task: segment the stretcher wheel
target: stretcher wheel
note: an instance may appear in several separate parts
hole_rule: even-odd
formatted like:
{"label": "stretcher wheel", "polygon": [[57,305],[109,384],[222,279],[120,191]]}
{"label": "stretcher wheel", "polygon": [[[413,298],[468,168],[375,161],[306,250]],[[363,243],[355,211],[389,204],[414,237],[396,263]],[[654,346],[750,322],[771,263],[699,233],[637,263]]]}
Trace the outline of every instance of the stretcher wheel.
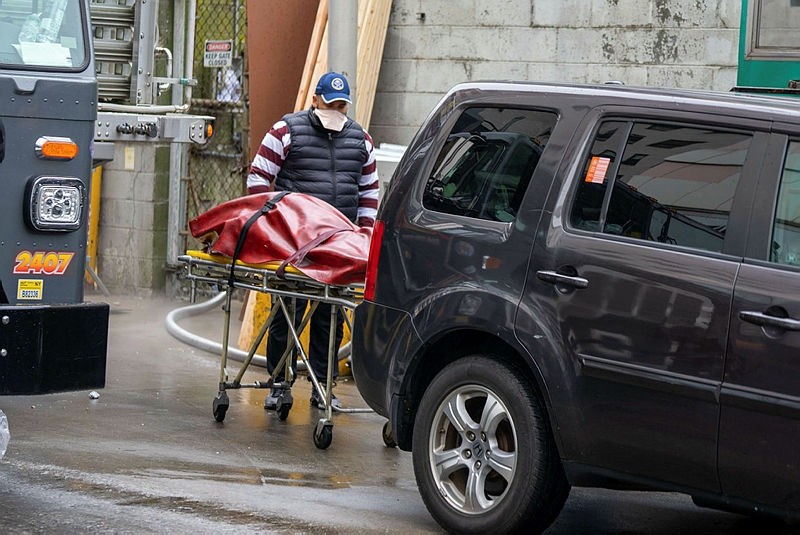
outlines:
{"label": "stretcher wheel", "polygon": [[332,442],[333,425],[331,421],[319,420],[315,428],[314,435],[314,444],[319,449],[327,449]]}
{"label": "stretcher wheel", "polygon": [[287,419],[293,403],[288,403],[281,404],[279,403],[276,409],[278,416],[279,420],[284,421]]}
{"label": "stretcher wheel", "polygon": [[276,412],[278,416],[279,420],[284,421],[286,420],[293,405],[293,397],[290,389],[285,389],[278,397],[276,404]]}
{"label": "stretcher wheel", "polygon": [[229,407],[229,399],[225,391],[220,391],[214,399],[212,404],[213,412],[214,419],[218,422],[222,422],[225,418],[226,413]]}
{"label": "stretcher wheel", "polygon": [[387,420],[384,425],[382,431],[382,438],[385,445],[390,448],[393,448],[397,446],[397,444],[394,438],[391,423],[392,422]]}

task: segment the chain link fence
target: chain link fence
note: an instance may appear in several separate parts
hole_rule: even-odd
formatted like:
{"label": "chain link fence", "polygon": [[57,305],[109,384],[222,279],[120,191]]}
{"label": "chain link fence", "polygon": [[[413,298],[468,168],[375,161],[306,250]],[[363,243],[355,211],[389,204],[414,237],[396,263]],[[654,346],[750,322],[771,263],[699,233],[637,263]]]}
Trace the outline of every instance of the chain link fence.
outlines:
{"label": "chain link fence", "polygon": [[[245,0],[198,0],[196,22],[193,72],[198,84],[193,88],[189,111],[194,114],[215,116],[215,132],[209,143],[202,147],[192,146],[189,153],[186,187],[186,216],[188,220],[225,201],[244,195],[246,191],[246,176],[250,161],[247,143],[248,121],[245,47],[246,33],[246,9]],[[206,50],[220,49],[224,51],[228,42],[230,43],[230,62],[223,58],[216,62],[206,57]]]}

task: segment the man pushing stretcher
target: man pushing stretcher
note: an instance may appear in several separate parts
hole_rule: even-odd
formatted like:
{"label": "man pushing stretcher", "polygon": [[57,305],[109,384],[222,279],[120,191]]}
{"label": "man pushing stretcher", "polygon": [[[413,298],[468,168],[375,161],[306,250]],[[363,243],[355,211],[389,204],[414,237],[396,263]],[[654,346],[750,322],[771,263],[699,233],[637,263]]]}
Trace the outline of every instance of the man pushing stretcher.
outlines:
{"label": "man pushing stretcher", "polygon": [[[320,77],[309,109],[285,115],[265,135],[251,165],[247,180],[248,194],[283,191],[305,193],[329,203],[353,222],[363,227],[372,227],[377,212],[379,184],[372,137],[357,123],[346,116],[351,103],[349,85],[343,74],[330,72]],[[267,344],[267,368],[273,379],[273,386],[264,403],[265,409],[274,411],[287,383],[283,371],[275,369],[287,345],[288,325],[284,314],[276,314],[269,328]],[[331,304],[320,303],[310,320],[309,355],[310,367],[316,377],[328,378],[328,348],[331,325]],[[296,299],[294,326],[299,325],[308,304],[307,300]],[[338,311],[335,324],[335,347],[339,347],[343,334],[343,318]],[[316,389],[312,389],[311,405],[323,409],[325,403]],[[340,408],[340,401],[331,393],[331,407]],[[334,366],[332,372],[334,380],[338,375],[338,367]],[[293,373],[296,369],[296,356],[291,359]]]}

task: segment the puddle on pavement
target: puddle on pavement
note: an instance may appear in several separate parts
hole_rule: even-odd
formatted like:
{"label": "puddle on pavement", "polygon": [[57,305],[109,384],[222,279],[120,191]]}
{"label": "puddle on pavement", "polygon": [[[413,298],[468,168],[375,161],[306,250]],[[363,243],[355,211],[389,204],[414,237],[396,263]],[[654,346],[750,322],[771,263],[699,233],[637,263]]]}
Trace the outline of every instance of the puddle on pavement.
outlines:
{"label": "puddle on pavement", "polygon": [[324,489],[337,489],[350,488],[351,482],[340,475],[313,474],[272,469],[265,469],[229,468],[221,472],[218,466],[204,465],[194,465],[182,470],[159,468],[123,471],[127,475],[164,478],[178,480],[196,480],[257,485],[265,484]]}
{"label": "puddle on pavement", "polygon": [[88,483],[83,481],[71,481],[68,485],[71,489],[112,500],[120,506],[145,507],[163,510],[176,513],[189,514],[224,523],[243,526],[257,526],[262,529],[267,528],[274,530],[286,530],[296,533],[317,533],[334,535],[342,532],[338,530],[303,522],[295,518],[250,511],[240,511],[224,507],[220,504],[203,502],[176,496],[150,496],[131,491],[110,488],[102,485]]}
{"label": "puddle on pavement", "polygon": [[[324,535],[337,535],[353,531],[328,524],[322,525],[294,517],[260,511],[242,511],[218,502],[210,502],[178,496],[154,496],[148,493],[101,482],[86,481],[79,472],[68,470],[42,470],[42,466],[26,463],[12,463],[15,468],[27,472],[31,479],[38,479],[45,482],[50,487],[57,487],[110,501],[120,506],[143,507],[173,513],[187,514],[210,520],[216,523],[225,523],[236,526],[253,527],[261,531],[265,529],[272,533],[312,533]],[[276,471],[264,471],[265,476],[255,470],[242,470],[232,470],[231,477],[249,478],[257,485],[262,477],[267,477],[274,482],[279,480],[292,481],[306,481],[311,486],[311,480],[308,475]],[[166,470],[155,470],[150,475],[177,479],[188,477],[186,472],[170,472]],[[193,472],[188,476],[210,480],[230,481],[226,477],[220,478],[208,473]],[[316,486],[331,488],[335,483],[328,481]],[[325,480],[330,478],[319,478]]]}
{"label": "puddle on pavement", "polygon": [[124,474],[129,475],[147,477],[153,477],[177,480],[192,480],[213,481],[227,483],[235,483],[255,485],[261,485],[262,479],[257,470],[237,469],[234,468],[221,474],[218,469],[213,473],[204,470],[194,469],[180,470],[155,468],[150,469],[127,471]]}
{"label": "puddle on pavement", "polygon": [[277,470],[262,470],[262,482],[267,484],[293,486],[296,487],[308,487],[324,489],[335,489],[348,488],[351,486],[349,481],[337,476],[328,476],[320,474],[312,474],[292,472],[285,472]]}

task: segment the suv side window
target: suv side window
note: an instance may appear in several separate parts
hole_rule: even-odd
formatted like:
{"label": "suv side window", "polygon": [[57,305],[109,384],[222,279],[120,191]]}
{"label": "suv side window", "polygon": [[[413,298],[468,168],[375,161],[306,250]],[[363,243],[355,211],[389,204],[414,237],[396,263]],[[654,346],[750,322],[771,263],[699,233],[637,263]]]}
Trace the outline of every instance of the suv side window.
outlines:
{"label": "suv side window", "polygon": [[790,141],[782,174],[773,226],[772,240],[771,261],[776,263],[800,266],[800,141]]}
{"label": "suv side window", "polygon": [[651,122],[607,121],[601,124],[583,168],[582,177],[570,214],[570,224],[575,228],[716,252],[721,252],[733,198],[751,139],[750,134],[687,125]]}
{"label": "suv side window", "polygon": [[433,170],[427,181],[423,196],[423,206],[430,210],[493,221],[510,222],[515,218],[523,196],[546,143],[557,121],[557,114],[547,111],[481,107],[466,109],[456,122],[435,162]]}

